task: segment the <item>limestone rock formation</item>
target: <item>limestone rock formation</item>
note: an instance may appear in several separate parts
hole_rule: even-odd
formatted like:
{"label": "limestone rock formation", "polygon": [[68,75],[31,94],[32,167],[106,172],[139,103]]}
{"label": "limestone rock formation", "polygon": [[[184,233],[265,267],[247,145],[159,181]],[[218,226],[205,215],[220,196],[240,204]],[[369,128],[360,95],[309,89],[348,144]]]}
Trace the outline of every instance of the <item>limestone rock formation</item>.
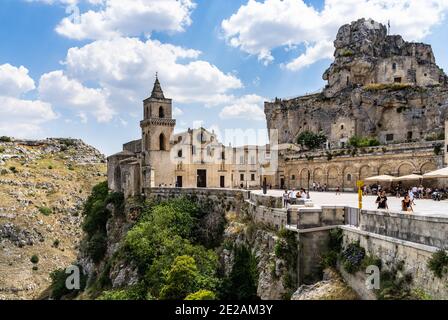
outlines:
{"label": "limestone rock formation", "polygon": [[324,270],[324,275],[323,280],[312,285],[302,285],[292,296],[291,300],[357,300],[358,298],[355,292],[346,284],[344,282],[339,274],[335,271],[331,269]]}
{"label": "limestone rock formation", "polygon": [[330,148],[344,147],[353,135],[378,138],[383,144],[419,141],[443,134],[448,104],[448,79],[444,72],[437,65],[430,45],[406,42],[400,35],[388,36],[386,27],[372,20],[361,19],[349,25],[345,25],[340,28],[335,41],[335,59],[323,77],[328,83],[323,92],[287,100],[277,99],[273,102],[265,102],[265,113],[269,130],[278,129],[279,143],[296,143],[298,135],[304,131],[323,132],[328,138]]}
{"label": "limestone rock formation", "polygon": [[[99,151],[79,140],[65,139],[50,139],[37,141],[5,139],[0,145],[0,299],[28,299],[37,298],[50,282],[49,274],[54,270],[69,265],[75,261],[81,232],[81,213],[83,204],[93,185],[106,179],[105,175],[106,169],[105,158]],[[34,254],[38,259],[37,263],[30,262]]]}

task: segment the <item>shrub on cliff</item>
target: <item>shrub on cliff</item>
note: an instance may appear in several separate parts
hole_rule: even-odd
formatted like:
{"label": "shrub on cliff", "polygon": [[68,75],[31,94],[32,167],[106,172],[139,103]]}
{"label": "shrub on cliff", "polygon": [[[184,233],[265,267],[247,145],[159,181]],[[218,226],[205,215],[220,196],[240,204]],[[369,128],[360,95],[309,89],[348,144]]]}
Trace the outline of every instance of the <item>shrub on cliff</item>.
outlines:
{"label": "shrub on cliff", "polygon": [[6,136],[1,136],[0,138],[0,142],[2,142],[7,143],[12,141],[12,139],[10,137]]}
{"label": "shrub on cliff", "polygon": [[362,137],[356,136],[352,136],[349,140],[349,145],[355,147],[366,147],[379,146],[380,144],[379,140],[378,140],[375,138]]}
{"label": "shrub on cliff", "polygon": [[197,300],[195,301],[202,300],[216,300],[216,296],[213,292],[206,290],[200,290],[196,292],[188,295],[185,299],[186,300]]}
{"label": "shrub on cliff", "polygon": [[317,134],[310,131],[305,131],[301,133],[300,134],[297,139],[297,143],[301,145],[302,146],[306,147],[311,150],[321,147],[327,140],[327,137],[322,133],[317,133]]}
{"label": "shrub on cliff", "polygon": [[444,249],[443,251],[442,249],[434,253],[431,258],[428,262],[428,268],[434,273],[436,277],[441,278],[448,272],[448,256]]}
{"label": "shrub on cliff", "polygon": [[231,273],[224,281],[222,298],[226,300],[258,300],[257,291],[258,273],[257,266],[257,262],[255,257],[248,247],[244,245],[235,246],[234,251],[234,262]]}

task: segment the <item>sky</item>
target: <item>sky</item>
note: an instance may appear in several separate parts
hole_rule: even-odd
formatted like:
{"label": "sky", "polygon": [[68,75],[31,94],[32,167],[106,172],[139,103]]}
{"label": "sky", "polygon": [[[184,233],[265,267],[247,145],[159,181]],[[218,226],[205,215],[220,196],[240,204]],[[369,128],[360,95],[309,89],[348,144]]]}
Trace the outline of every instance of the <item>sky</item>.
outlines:
{"label": "sky", "polygon": [[329,67],[334,51],[333,42],[340,26],[360,18],[372,18],[384,24],[390,21],[392,34],[400,34],[408,41],[426,42],[432,45],[438,65],[448,71],[447,22],[448,0],[231,0],[0,0],[0,134],[20,138],[69,137],[82,139],[108,155],[121,151],[122,143],[140,138],[139,123],[143,114],[142,101],[150,95],[157,71],[166,97],[173,98],[174,116],[177,120],[176,132],[201,126],[216,131],[225,144],[266,143],[266,122],[263,110],[264,103],[277,97],[288,98],[320,90],[325,85],[321,75]]}

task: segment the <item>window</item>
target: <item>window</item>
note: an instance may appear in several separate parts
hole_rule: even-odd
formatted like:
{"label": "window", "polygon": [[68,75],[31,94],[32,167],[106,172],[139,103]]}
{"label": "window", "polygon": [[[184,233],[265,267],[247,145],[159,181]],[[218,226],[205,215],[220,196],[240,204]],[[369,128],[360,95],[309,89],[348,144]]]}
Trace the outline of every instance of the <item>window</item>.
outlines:
{"label": "window", "polygon": [[251,174],[251,181],[255,181],[255,174]]}
{"label": "window", "polygon": [[348,182],[352,181],[352,175],[351,174],[347,174],[347,181],[350,181]]}
{"label": "window", "polygon": [[291,180],[296,180],[296,176],[294,175],[292,175],[291,178]]}
{"label": "window", "polygon": [[240,164],[244,164],[244,156],[240,156]]}
{"label": "window", "polygon": [[159,148],[161,151],[165,151],[166,150],[165,145],[165,137],[163,133],[161,135],[160,133],[159,140]]}
{"label": "window", "polygon": [[251,163],[252,165],[256,164],[255,157],[256,156],[251,156]]}
{"label": "window", "polygon": [[395,72],[397,68],[397,64],[395,63],[392,64],[392,68]]}
{"label": "window", "polygon": [[164,108],[161,106],[160,105],[159,112],[159,118],[165,118]]}
{"label": "window", "polygon": [[386,137],[386,141],[393,141],[394,139],[394,135],[392,134],[387,134]]}
{"label": "window", "polygon": [[344,128],[344,124],[341,125],[341,130],[345,129]]}
{"label": "window", "polygon": [[221,159],[224,160],[225,160],[225,153],[223,150],[221,153]]}
{"label": "window", "polygon": [[402,78],[400,77],[395,77],[394,79],[394,83],[401,83],[402,82]]}
{"label": "window", "polygon": [[178,143],[181,143],[182,141],[182,136],[179,136],[178,139]]}
{"label": "window", "polygon": [[244,181],[244,174],[240,174],[240,181]]}
{"label": "window", "polygon": [[196,155],[196,146],[192,145],[192,155]]}
{"label": "window", "polygon": [[407,140],[412,140],[413,136],[413,132],[411,131],[410,130],[407,134]]}
{"label": "window", "polygon": [[179,151],[178,149],[178,158],[182,158],[183,156],[183,152],[181,148]]}

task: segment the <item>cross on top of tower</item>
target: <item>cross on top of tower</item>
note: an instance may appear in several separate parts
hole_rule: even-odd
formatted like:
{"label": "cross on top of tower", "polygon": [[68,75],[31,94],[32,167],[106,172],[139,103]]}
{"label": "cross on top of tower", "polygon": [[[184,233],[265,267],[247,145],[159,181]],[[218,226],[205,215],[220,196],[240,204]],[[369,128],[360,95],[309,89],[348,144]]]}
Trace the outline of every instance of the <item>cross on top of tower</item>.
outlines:
{"label": "cross on top of tower", "polygon": [[151,98],[161,99],[165,99],[164,94],[159,81],[158,76],[158,72],[156,72],[156,77],[153,89],[151,94]]}

